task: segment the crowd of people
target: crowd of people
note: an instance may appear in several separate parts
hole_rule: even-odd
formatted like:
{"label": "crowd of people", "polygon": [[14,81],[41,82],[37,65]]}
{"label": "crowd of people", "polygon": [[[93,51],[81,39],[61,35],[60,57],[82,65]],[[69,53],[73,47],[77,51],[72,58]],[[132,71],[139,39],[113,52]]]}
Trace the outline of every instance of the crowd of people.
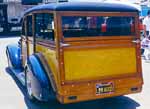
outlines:
{"label": "crowd of people", "polygon": [[144,37],[142,38],[141,45],[141,53],[144,59],[147,61],[147,60],[150,61],[150,9],[147,13],[147,15],[143,20],[143,25],[144,35],[143,33]]}

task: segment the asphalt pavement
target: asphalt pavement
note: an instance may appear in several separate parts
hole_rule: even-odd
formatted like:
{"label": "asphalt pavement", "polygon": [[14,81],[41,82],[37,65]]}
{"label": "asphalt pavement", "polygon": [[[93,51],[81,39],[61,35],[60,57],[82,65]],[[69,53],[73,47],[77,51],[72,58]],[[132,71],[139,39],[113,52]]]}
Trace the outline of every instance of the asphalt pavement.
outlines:
{"label": "asphalt pavement", "polygon": [[17,43],[19,37],[12,36],[14,37],[12,37],[6,36],[0,38],[0,109],[149,109],[150,107],[150,102],[149,104],[150,96],[150,63],[143,60],[142,61],[143,71],[144,83],[143,90],[141,93],[128,95],[124,96],[110,98],[84,102],[71,104],[63,105],[58,102],[57,102],[55,98],[47,103],[32,102],[28,100],[28,99],[26,96],[26,91],[25,89],[17,79],[11,72],[7,67],[7,60],[5,52],[6,46],[7,45],[13,43]]}

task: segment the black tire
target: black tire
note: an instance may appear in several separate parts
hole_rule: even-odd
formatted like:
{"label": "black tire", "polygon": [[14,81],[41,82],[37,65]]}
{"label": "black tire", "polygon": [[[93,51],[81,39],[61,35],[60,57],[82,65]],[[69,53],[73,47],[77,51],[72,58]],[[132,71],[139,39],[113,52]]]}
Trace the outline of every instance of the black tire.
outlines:
{"label": "black tire", "polygon": [[35,102],[36,100],[36,99],[33,94],[32,90],[31,81],[31,77],[29,76],[29,72],[32,72],[28,66],[25,68],[25,80],[26,92],[27,96],[31,102],[32,101]]}

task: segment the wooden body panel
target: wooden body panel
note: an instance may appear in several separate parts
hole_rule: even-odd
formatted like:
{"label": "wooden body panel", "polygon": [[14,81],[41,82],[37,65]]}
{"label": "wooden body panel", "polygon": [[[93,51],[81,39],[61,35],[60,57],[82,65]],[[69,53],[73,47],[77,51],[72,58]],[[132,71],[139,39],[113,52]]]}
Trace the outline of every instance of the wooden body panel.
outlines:
{"label": "wooden body panel", "polygon": [[27,53],[28,55],[27,51],[28,47],[27,45],[27,41],[24,36],[22,36],[21,43],[21,52],[22,56],[21,54],[22,58],[22,64],[24,67],[26,63]]}
{"label": "wooden body panel", "polygon": [[[57,96],[58,100],[62,103],[69,103],[82,101],[89,100],[104,98],[109,97],[118,96],[128,94],[134,93],[141,92],[142,88],[142,84],[143,84],[142,80],[140,76],[132,76],[134,77],[130,77],[115,79],[111,79],[95,81],[96,82],[91,81],[83,83],[71,84],[67,84],[62,86],[63,90],[63,92]],[[99,83],[105,83],[107,82],[113,82],[114,84],[114,92],[113,92],[109,94],[101,94],[97,95],[96,92],[96,84]],[[74,99],[70,99],[68,98],[73,96],[75,96],[78,98]],[[131,88],[137,88],[137,90],[132,91]]]}

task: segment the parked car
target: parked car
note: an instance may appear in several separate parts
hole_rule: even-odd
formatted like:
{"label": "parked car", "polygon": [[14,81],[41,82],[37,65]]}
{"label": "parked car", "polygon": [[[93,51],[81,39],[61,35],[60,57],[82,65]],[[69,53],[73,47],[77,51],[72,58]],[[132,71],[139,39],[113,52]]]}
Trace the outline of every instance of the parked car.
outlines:
{"label": "parked car", "polygon": [[0,4],[0,27],[3,28],[4,33],[5,31],[6,33],[9,28],[8,23],[7,9],[7,4],[1,3]]}
{"label": "parked car", "polygon": [[9,67],[11,70],[26,87],[28,96],[32,100],[35,98],[40,101],[48,101],[53,93],[61,103],[70,103],[104,98],[117,96],[141,92],[143,83],[141,64],[140,47],[140,35],[138,10],[131,6],[120,4],[101,3],[75,2],[77,3],[68,2],[66,3],[55,3],[37,6],[25,12],[23,19],[21,39],[18,44],[14,45],[15,44],[7,45],[6,52],[8,59]]}

